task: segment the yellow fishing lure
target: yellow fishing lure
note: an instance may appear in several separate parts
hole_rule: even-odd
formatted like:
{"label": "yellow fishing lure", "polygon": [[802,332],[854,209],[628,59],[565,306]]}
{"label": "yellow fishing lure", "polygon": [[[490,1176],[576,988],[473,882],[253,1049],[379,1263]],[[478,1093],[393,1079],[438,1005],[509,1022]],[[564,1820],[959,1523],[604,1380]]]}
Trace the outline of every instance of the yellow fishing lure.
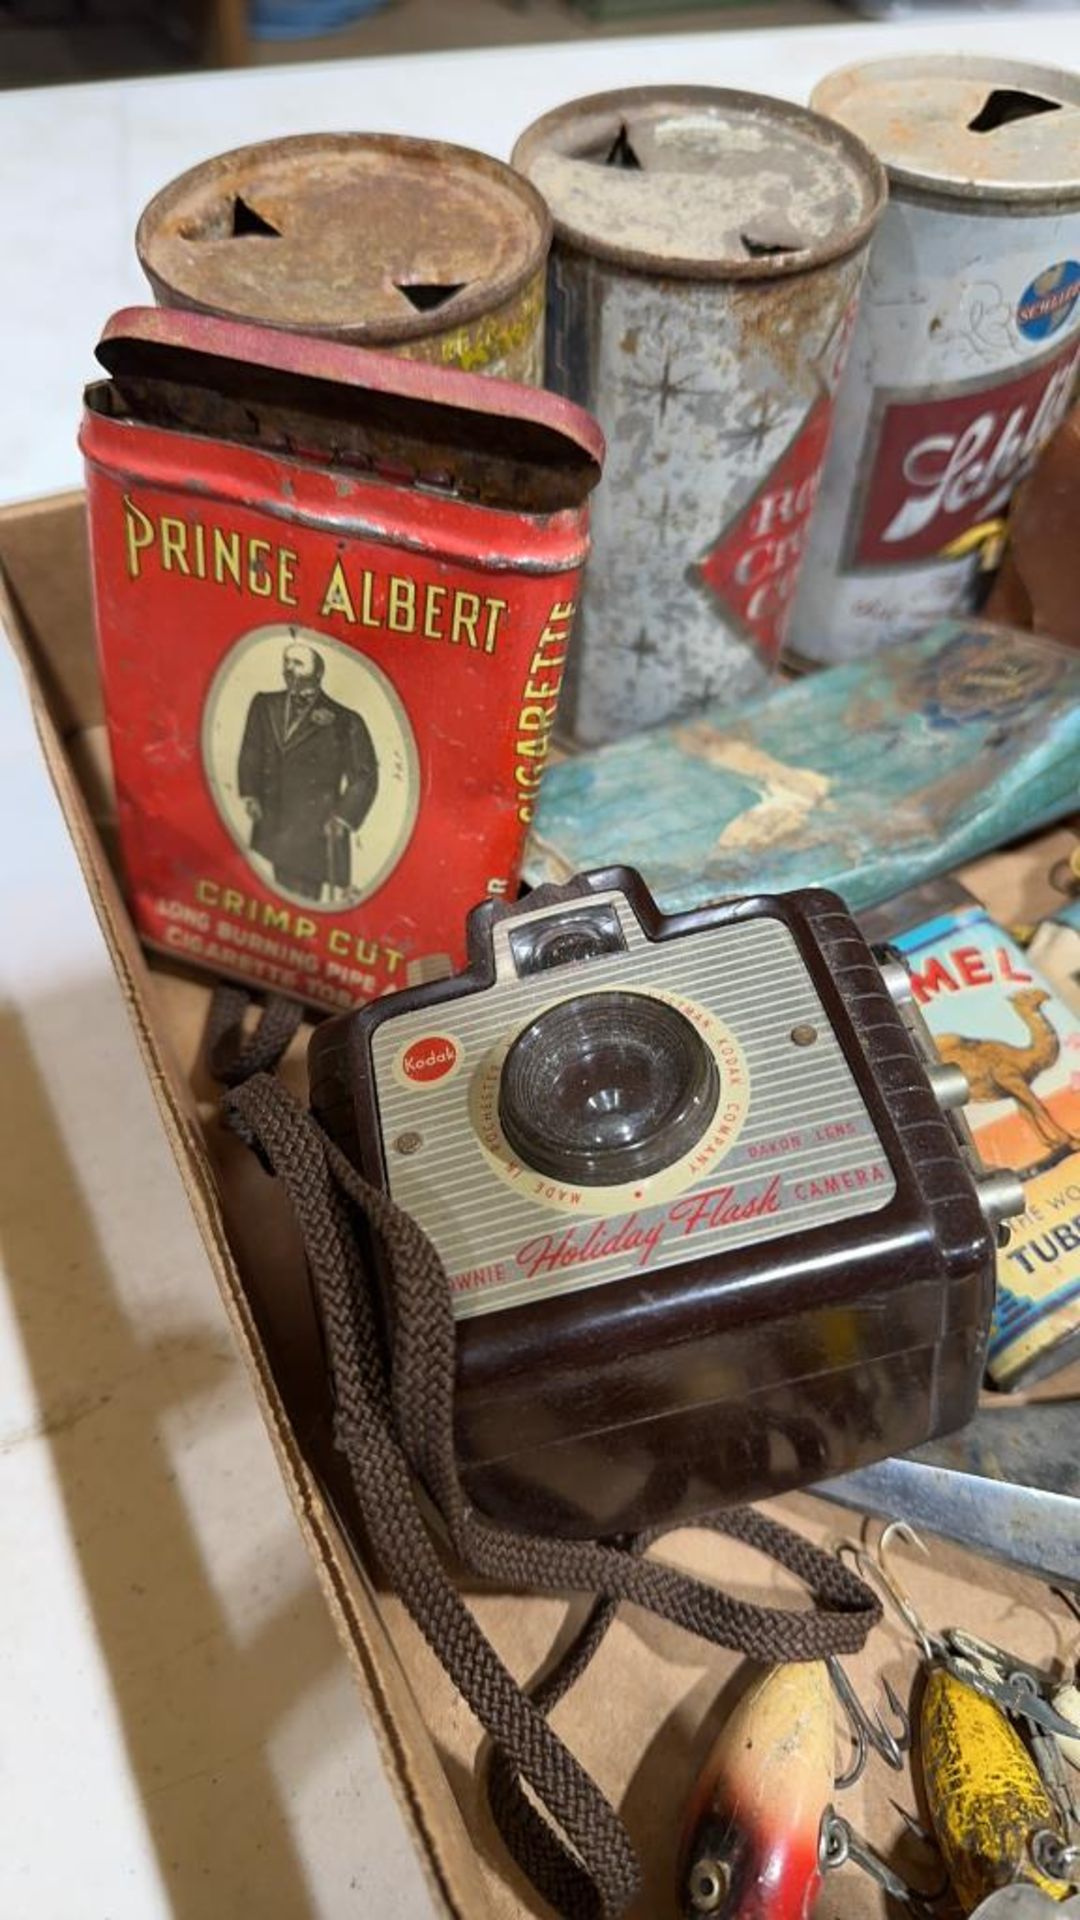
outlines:
{"label": "yellow fishing lure", "polygon": [[927,1675],[921,1710],[921,1754],[928,1805],[940,1849],[965,1913],[970,1913],[994,1890],[1019,1880],[1035,1885],[1056,1901],[1066,1900],[1070,1886],[1039,1871],[1032,1854],[1032,1842],[1041,1832],[1063,1841],[1060,1820],[1034,1762],[1016,1731],[995,1703],[943,1667],[932,1667]]}

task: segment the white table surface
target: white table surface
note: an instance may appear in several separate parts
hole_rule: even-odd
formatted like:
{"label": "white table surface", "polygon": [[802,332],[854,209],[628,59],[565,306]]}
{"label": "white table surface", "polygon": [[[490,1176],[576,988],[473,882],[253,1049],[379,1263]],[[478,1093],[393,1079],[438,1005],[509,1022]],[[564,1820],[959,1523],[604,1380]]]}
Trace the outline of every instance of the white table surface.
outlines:
{"label": "white table surface", "polygon": [[[34,738],[14,667],[0,656],[0,1442],[0,1920],[345,1920],[426,1920],[432,1909],[304,1553],[157,1118],[111,970]],[[518,131],[538,113],[576,94],[646,80],[687,80],[756,88],[800,99],[829,67],[879,51],[963,48],[1080,65],[1080,14],[945,15],[919,25],[701,34],[282,68],[0,94],[0,502],[46,493],[80,482],[75,440],[80,392],[100,325],[112,310],[147,298],[131,245],[136,216],[151,193],[186,164],[249,139],[326,128],[393,130],[458,140],[506,156]]]}

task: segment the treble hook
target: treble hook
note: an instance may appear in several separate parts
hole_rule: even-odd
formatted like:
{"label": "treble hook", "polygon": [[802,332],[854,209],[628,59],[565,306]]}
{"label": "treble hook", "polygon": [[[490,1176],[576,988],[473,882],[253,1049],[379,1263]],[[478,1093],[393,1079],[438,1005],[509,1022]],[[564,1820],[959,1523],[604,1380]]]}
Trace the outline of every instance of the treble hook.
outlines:
{"label": "treble hook", "polygon": [[839,1549],[841,1556],[846,1552],[852,1556],[863,1579],[886,1595],[916,1640],[924,1657],[928,1661],[943,1650],[945,1644],[941,1636],[933,1634],[925,1625],[911,1600],[886,1560],[888,1548],[894,1537],[899,1536],[929,1557],[929,1551],[924,1542],[907,1522],[898,1519],[884,1528],[879,1541],[877,1557],[854,1541],[844,1541]]}
{"label": "treble hook", "polygon": [[910,1720],[889,1680],[883,1679],[883,1687],[890,1709],[899,1723],[899,1732],[894,1734],[885,1724],[880,1714],[869,1716],[845,1670],[835,1655],[828,1657],[826,1663],[835,1692],[846,1712],[855,1752],[854,1762],[834,1780],[838,1791],[853,1785],[863,1774],[871,1748],[894,1770],[902,1770],[904,1763],[903,1756],[911,1747]]}
{"label": "treble hook", "polygon": [[936,1920],[933,1902],[940,1894],[924,1896],[908,1885],[870,1845],[832,1807],[827,1807],[822,1819],[819,1838],[819,1864],[823,1873],[835,1870],[849,1863],[860,1867],[892,1898],[904,1904],[918,1920]]}
{"label": "treble hook", "polygon": [[[1060,1741],[1077,1739],[1077,1726],[1059,1710],[1059,1703],[1072,1705],[1068,1689],[1060,1688],[1054,1694],[1049,1676],[1010,1653],[963,1630],[951,1627],[939,1634],[929,1632],[887,1560],[888,1548],[897,1535],[927,1555],[929,1550],[916,1532],[905,1521],[894,1521],[882,1531],[876,1559],[855,1546],[856,1565],[863,1578],[885,1591],[916,1639],[927,1664],[940,1663],[961,1683],[993,1702],[999,1711],[1026,1724],[1028,1741],[1041,1777],[1066,1832],[1072,1836],[1080,1825],[1080,1818],[1063,1761]],[[1054,1845],[1053,1835],[1047,1835],[1047,1845]]]}
{"label": "treble hook", "polygon": [[929,1661],[941,1647],[940,1637],[930,1633],[887,1561],[888,1549],[895,1537],[899,1537],[929,1558],[931,1553],[923,1540],[905,1520],[895,1520],[883,1529],[878,1545],[877,1566],[881,1581],[904,1620],[916,1638],[925,1659]]}

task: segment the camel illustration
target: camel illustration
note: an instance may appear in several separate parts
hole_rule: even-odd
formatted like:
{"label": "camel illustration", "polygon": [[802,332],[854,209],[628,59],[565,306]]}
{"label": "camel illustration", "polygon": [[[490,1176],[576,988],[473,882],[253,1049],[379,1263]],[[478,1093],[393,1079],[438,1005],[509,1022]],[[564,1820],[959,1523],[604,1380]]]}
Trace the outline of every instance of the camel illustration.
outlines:
{"label": "camel illustration", "polygon": [[1032,988],[1009,995],[1009,1002],[1028,1031],[1030,1042],[1024,1047],[992,1039],[977,1039],[954,1034],[937,1035],[936,1045],[943,1061],[960,1068],[968,1080],[974,1102],[1012,1099],[1027,1116],[1039,1137],[1051,1151],[1080,1147],[1080,1138],[1064,1130],[1033,1090],[1033,1083],[1058,1061],[1061,1043],[1057,1032],[1040,1009],[1051,996],[1044,989]]}

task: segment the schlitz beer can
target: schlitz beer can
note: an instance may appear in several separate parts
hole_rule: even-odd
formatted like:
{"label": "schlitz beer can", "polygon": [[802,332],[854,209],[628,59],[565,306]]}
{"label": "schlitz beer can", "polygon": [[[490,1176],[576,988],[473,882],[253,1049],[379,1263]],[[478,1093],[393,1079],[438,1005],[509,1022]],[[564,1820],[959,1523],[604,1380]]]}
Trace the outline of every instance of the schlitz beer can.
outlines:
{"label": "schlitz beer can", "polygon": [[389,350],[442,365],[533,383],[542,379],[545,269],[551,234],[550,218],[540,195],[506,165],[475,151],[443,143],[389,135],[325,133],[270,140],[213,157],[173,180],[147,205],[136,230],[137,254],[159,303]]}
{"label": "schlitz beer can", "polygon": [[540,391],[201,315],[136,309],[113,317],[97,350],[109,377],[88,388],[83,426],[98,638],[127,892],[139,933],[164,954],[319,1004],[344,1007],[462,962],[465,914],[478,899],[511,895],[549,741],[587,540],[587,495],[598,477],[603,439],[586,414]]}
{"label": "schlitz beer can", "polygon": [[1080,362],[1080,76],[1000,59],[949,55],[887,59],[840,70],[821,82],[811,101],[872,145],[889,169],[890,201],[876,236],[789,635],[793,652],[807,660],[830,662],[864,655],[974,605],[982,554],[998,534],[1011,491],[1068,409]]}
{"label": "schlitz beer can", "polygon": [[714,696],[740,698],[764,685],[780,652],[870,236],[885,199],[885,179],[877,160],[848,132],[799,107],[749,94],[694,87],[650,87],[594,96],[562,107],[534,123],[519,139],[512,159],[549,201],[556,229],[549,283],[547,383],[597,413],[608,442],[608,482],[593,514],[593,556],[559,722],[565,737],[588,746],[679,714]]}

